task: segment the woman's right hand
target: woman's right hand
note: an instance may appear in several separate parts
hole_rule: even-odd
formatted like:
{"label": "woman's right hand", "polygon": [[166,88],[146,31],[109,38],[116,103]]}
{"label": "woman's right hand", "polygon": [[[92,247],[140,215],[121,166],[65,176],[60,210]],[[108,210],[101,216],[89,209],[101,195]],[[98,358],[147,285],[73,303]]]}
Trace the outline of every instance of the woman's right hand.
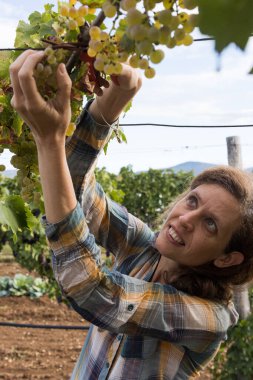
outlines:
{"label": "woman's right hand", "polygon": [[126,106],[130,100],[134,97],[141,87],[142,83],[141,75],[139,70],[133,68],[127,64],[122,64],[123,68],[122,72],[120,74],[111,76],[111,81],[109,87],[103,89],[101,95],[97,97],[96,101],[93,102],[90,107],[89,110],[94,119],[99,123],[104,124],[106,123],[109,124],[113,123],[119,116]]}
{"label": "woman's right hand", "polygon": [[45,145],[59,143],[64,144],[66,131],[71,119],[70,97],[71,89],[71,81],[69,77],[64,64],[59,65],[56,73],[58,89],[55,98],[46,102],[39,93],[33,73],[37,64],[40,62],[43,57],[44,53],[27,50],[18,57],[10,67],[11,82],[13,89],[13,96],[11,102],[13,108],[17,110],[21,117],[31,129],[38,148],[41,144]]}

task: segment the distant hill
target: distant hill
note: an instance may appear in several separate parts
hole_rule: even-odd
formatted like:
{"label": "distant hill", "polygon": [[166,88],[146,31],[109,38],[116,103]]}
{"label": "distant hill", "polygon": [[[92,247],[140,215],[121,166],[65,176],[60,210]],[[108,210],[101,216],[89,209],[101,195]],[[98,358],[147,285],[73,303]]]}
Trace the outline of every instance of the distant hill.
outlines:
{"label": "distant hill", "polygon": [[[187,172],[188,172],[192,171],[194,175],[198,175],[200,173],[204,170],[211,167],[217,166],[216,164],[203,162],[192,161],[188,161],[168,168],[176,172],[182,171]],[[7,170],[2,173],[5,177],[11,178],[15,177],[16,173],[16,170]],[[253,167],[249,168],[244,169],[249,172],[253,172]],[[165,169],[160,169],[163,170]]]}
{"label": "distant hill", "polygon": [[176,172],[182,171],[187,172],[188,172],[192,171],[194,175],[198,175],[200,173],[204,170],[211,167],[218,166],[215,164],[202,162],[188,161],[174,166],[169,168]]}

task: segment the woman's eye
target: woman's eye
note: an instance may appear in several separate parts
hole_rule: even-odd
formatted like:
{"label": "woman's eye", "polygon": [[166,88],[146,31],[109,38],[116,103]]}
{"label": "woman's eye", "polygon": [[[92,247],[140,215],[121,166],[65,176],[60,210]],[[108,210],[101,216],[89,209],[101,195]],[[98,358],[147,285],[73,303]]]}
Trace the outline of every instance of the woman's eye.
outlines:
{"label": "woman's eye", "polygon": [[206,222],[207,228],[210,232],[215,232],[217,231],[217,227],[215,221],[211,218],[207,218],[205,222]]}
{"label": "woman's eye", "polygon": [[189,196],[188,198],[187,196],[186,202],[188,206],[192,208],[196,208],[197,206],[197,202],[198,202],[196,197],[194,196]]}

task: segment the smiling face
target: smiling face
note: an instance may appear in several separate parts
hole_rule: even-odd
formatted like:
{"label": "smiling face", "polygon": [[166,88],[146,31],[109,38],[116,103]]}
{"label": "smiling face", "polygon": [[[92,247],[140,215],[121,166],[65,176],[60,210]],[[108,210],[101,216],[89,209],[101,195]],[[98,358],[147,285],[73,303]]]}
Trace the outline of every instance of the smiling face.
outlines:
{"label": "smiling face", "polygon": [[171,259],[179,264],[189,266],[198,266],[216,259],[224,255],[224,251],[230,240],[233,234],[240,227],[240,206],[235,197],[219,185],[211,184],[203,184],[192,190],[174,206],[156,240],[155,246],[163,257]]}

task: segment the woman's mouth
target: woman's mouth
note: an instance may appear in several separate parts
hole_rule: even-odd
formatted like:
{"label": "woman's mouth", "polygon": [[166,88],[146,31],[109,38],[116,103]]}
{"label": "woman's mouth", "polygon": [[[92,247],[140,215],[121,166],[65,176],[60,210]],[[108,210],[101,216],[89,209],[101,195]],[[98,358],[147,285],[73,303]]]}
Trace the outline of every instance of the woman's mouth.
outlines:
{"label": "woman's mouth", "polygon": [[173,242],[174,242],[181,245],[185,245],[184,241],[181,238],[172,226],[170,226],[168,231],[169,235]]}

